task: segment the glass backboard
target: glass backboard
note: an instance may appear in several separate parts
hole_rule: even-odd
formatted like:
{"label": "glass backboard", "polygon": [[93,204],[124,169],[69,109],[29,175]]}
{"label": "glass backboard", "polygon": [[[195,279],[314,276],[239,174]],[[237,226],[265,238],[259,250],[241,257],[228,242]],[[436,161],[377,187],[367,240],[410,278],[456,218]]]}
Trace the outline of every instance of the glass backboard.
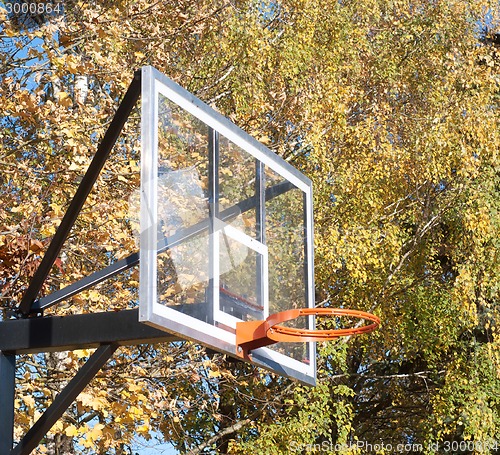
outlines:
{"label": "glass backboard", "polygon": [[[312,191],[311,181],[282,159],[217,112],[152,67],[142,67],[142,80],[140,236],[140,321],[237,358],[235,324],[240,321],[262,320],[271,314],[290,309],[314,306]],[[251,362],[277,373],[310,384],[315,382],[315,343],[280,343],[252,351]],[[295,326],[312,329],[315,321],[310,317],[295,322]]]}

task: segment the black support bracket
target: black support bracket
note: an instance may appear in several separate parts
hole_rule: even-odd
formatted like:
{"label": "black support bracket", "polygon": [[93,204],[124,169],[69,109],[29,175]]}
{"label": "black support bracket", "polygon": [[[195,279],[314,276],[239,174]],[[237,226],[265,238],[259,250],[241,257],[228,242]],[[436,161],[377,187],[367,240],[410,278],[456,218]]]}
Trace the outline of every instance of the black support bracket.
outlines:
{"label": "black support bracket", "polygon": [[[139,253],[135,253],[47,296],[37,299],[41,289],[57,258],[66,239],[141,93],[141,71],[137,71],[128,89],[44,256],[27,289],[16,312],[20,319],[0,321],[0,455],[27,455],[37,446],[46,433],[113,354],[118,346],[177,341],[178,338],[139,322],[138,309],[58,317],[30,317],[70,297],[138,264],[140,259]],[[15,374],[16,355],[21,354],[72,350],[96,347],[95,352],[24,437],[13,450]],[[265,189],[264,196],[248,198],[218,213],[218,218],[227,222],[250,209],[257,208],[259,218],[257,222],[263,225],[264,202],[290,190],[293,186],[287,181]],[[157,246],[158,252],[163,252],[179,243],[210,229],[209,220],[204,220],[159,241]],[[259,189],[265,186],[262,167],[257,171]],[[217,151],[218,135],[212,130],[211,147]]]}
{"label": "black support bracket", "polygon": [[[71,350],[96,348],[105,344],[115,344],[122,346],[175,341],[179,339],[172,335],[139,322],[137,309],[64,316],[52,316],[40,318],[31,318],[16,320],[0,321],[0,351],[7,357],[17,354],[66,351]],[[4,359],[0,365],[0,375],[3,370],[2,366],[8,367],[8,363],[4,365],[9,359]],[[4,397],[5,389],[1,389],[0,400]]]}
{"label": "black support bracket", "polygon": [[31,307],[39,293],[59,254],[61,249],[85,202],[127,120],[141,93],[141,70],[135,73],[134,78],[127,91],[108,129],[99,146],[96,153],[73,198],[50,244],[23,297],[18,309],[19,313],[24,316],[28,316],[31,312]]}
{"label": "black support bracket", "polygon": [[[133,253],[127,257],[113,263],[101,270],[97,271],[66,287],[34,301],[31,306],[30,311],[33,315],[39,313],[87,289],[139,264],[140,260],[139,253]],[[228,222],[245,212],[256,207],[264,207],[264,202],[287,192],[292,188],[292,184],[288,182],[283,182],[266,189],[258,201],[255,197],[248,198],[222,211],[218,214],[218,218],[223,221]],[[157,251],[160,253],[200,234],[210,228],[208,219],[197,223],[187,228],[181,229],[174,234],[161,240],[157,246]],[[257,211],[263,217],[264,210],[263,208]],[[259,218],[260,225],[263,226],[263,219]],[[260,238],[264,238],[263,231]]]}
{"label": "black support bracket", "polygon": [[82,391],[109,359],[117,349],[118,345],[114,344],[112,345],[104,345],[98,348],[72,379],[55,399],[15,448],[10,451],[11,455],[29,455],[36,447],[45,435]]}
{"label": "black support bracket", "polygon": [[[36,318],[13,320],[0,322],[0,437],[0,455],[20,455],[29,454],[39,443],[45,434],[111,356],[120,344],[138,344],[148,339],[167,340],[173,338],[160,331],[151,332],[149,328],[139,326],[137,311],[96,315],[80,315],[66,318]],[[86,347],[98,347],[89,360],[56,398],[43,415],[28,432],[19,444],[13,450],[15,375],[15,357],[17,353],[78,349]],[[141,69],[135,73],[134,77],[103,138],[58,228],[17,309],[17,315],[26,318],[33,313],[39,313],[41,308],[33,309],[34,303],[61,250],[64,243],[76,220],[127,120],[141,94]],[[126,326],[117,327],[117,320],[133,316],[135,330],[124,332]],[[83,289],[78,284],[73,295]],[[102,334],[95,332],[100,323]]]}

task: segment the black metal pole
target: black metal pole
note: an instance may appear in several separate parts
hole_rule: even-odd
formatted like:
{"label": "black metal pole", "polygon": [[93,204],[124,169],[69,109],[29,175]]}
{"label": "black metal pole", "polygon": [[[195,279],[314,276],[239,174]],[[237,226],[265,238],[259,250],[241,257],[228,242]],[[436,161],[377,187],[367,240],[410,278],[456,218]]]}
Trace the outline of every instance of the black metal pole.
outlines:
{"label": "black metal pole", "polygon": [[15,385],[15,355],[11,354],[6,354],[0,351],[0,455],[8,455],[12,449],[13,441],[14,419],[14,407]]}
{"label": "black metal pole", "polygon": [[26,434],[17,446],[11,451],[11,455],[28,455],[34,450],[45,435],[99,371],[113,354],[117,348],[117,345],[106,345],[99,347],[56,398],[46,411]]}
{"label": "black metal pole", "polygon": [[36,298],[59,254],[61,249],[83,206],[94,184],[125,124],[132,110],[140,95],[141,89],[141,72],[137,71],[102,141],[67,210],[48,248],[23,297],[18,309],[20,313],[26,316],[30,314],[31,305]]}

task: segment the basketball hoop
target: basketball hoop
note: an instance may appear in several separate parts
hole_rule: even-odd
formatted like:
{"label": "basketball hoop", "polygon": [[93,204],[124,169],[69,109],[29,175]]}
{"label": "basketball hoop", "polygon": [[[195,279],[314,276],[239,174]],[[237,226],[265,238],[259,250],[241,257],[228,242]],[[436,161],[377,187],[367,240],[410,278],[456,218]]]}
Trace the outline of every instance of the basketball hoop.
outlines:
{"label": "basketball hoop", "polygon": [[[349,336],[372,332],[380,326],[380,318],[370,313],[356,310],[333,308],[302,308],[289,310],[270,315],[265,321],[253,321],[237,322],[236,327],[236,335],[237,355],[243,358],[249,358],[249,351],[279,342],[288,342],[331,341],[343,336]],[[336,316],[351,317],[371,321],[371,324],[358,327],[326,330],[312,330],[300,328],[287,327],[279,324],[304,316],[312,316]]]}

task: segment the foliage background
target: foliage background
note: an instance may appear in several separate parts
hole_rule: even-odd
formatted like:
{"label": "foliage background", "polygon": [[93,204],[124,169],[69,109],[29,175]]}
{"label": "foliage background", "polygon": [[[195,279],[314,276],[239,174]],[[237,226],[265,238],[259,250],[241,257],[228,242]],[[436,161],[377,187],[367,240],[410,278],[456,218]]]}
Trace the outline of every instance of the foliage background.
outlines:
{"label": "foliage background", "polygon": [[[288,453],[298,447],[303,453],[328,452],[329,444],[345,444],[342,453],[364,453],[355,443],[422,444],[422,453],[440,453],[432,448],[450,442],[473,441],[477,451],[500,439],[499,258],[499,55],[491,29],[498,25],[498,2],[483,0],[232,1],[94,2],[64,1],[64,14],[29,19],[8,15],[5,1],[0,9],[0,134],[1,138],[0,295],[3,312],[16,307],[136,68],[149,63],[207,102],[308,175],[315,184],[316,303],[374,311],[385,321],[376,334],[319,346],[319,387],[310,389],[206,353],[200,347],[184,343],[121,349],[44,440],[37,453],[127,453],[136,436],[169,440],[183,453]],[[127,213],[128,197],[138,184],[137,112],[129,122],[42,292],[47,294],[135,250]],[[87,351],[19,357],[16,405],[16,440],[21,437],[88,355]],[[134,271],[75,297],[50,314],[92,312],[135,306],[137,275]]]}

